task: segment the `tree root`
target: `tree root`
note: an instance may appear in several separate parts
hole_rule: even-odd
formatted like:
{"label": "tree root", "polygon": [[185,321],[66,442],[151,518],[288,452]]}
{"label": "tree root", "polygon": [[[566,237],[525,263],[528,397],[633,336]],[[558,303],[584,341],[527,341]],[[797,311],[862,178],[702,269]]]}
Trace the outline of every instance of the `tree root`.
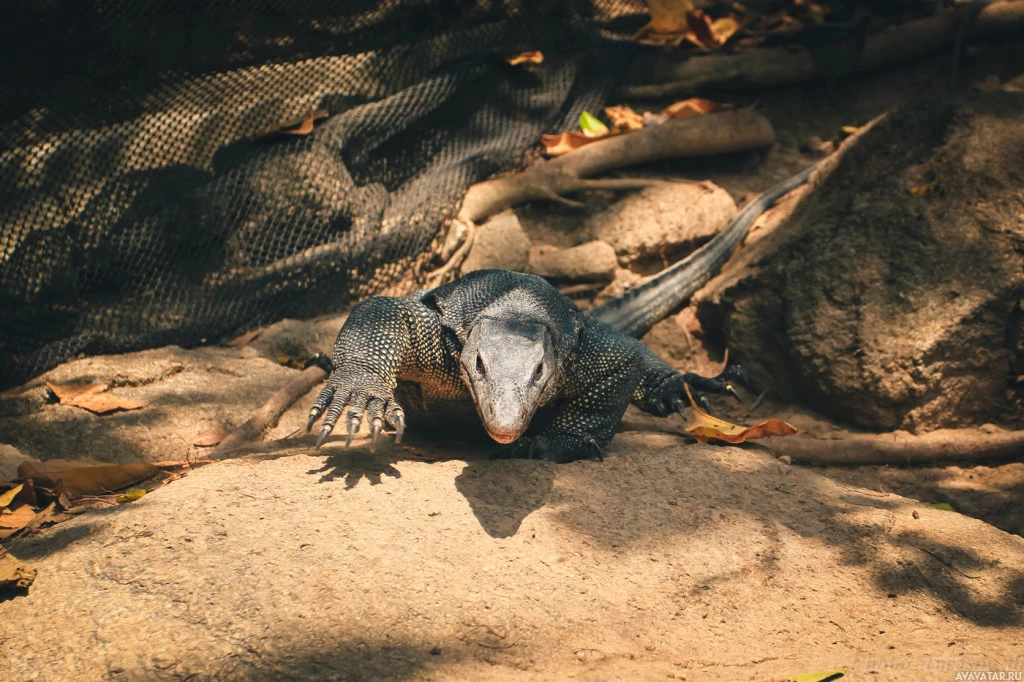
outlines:
{"label": "tree root", "polygon": [[777,456],[787,456],[794,462],[813,464],[865,465],[871,464],[918,465],[940,462],[989,460],[1018,458],[1024,455],[1024,431],[1012,431],[989,433],[968,429],[945,429],[917,436],[906,433],[861,436],[834,440],[803,437],[782,437],[768,438],[758,442]]}
{"label": "tree root", "polygon": [[327,376],[323,368],[314,365],[307,368],[292,378],[242,424],[221,441],[210,456],[211,460],[227,459],[238,455],[231,453],[242,446],[257,439],[268,429],[274,426],[281,415],[297,400],[318,384],[324,381]]}
{"label": "tree root", "polygon": [[[809,51],[794,52],[782,47],[731,53],[720,52],[703,55],[689,56],[682,52],[647,53],[635,59],[624,81],[632,84],[621,87],[617,94],[624,99],[650,99],[671,96],[685,96],[708,88],[758,89],[802,82],[827,77]],[[858,63],[850,66],[853,73],[875,70],[913,60],[955,43],[962,15],[956,12],[942,12],[932,17],[906,23],[896,29],[867,37]],[[973,36],[994,36],[1024,29],[1024,3],[1019,0],[1003,0],[990,4],[977,16]]]}
{"label": "tree root", "polygon": [[457,219],[478,224],[491,215],[516,205],[534,200],[553,199],[565,202],[564,195],[586,189],[633,189],[663,182],[649,179],[586,179],[592,176],[616,169],[668,158],[690,158],[766,148],[774,142],[774,133],[769,121],[751,108],[674,120],[595,142],[519,173],[500,176],[474,185],[468,190]]}

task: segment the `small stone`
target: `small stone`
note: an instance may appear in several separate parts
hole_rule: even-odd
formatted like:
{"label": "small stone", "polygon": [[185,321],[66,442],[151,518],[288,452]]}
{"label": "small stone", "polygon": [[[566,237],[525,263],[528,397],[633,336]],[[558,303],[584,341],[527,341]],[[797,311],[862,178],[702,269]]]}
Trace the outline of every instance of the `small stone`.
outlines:
{"label": "small stone", "polygon": [[792,463],[791,457],[787,455],[783,455],[778,458],[780,462],[781,462],[788,465]]}
{"label": "small stone", "polygon": [[705,242],[723,229],[736,216],[737,208],[729,193],[710,182],[673,182],[655,185],[625,197],[588,220],[588,226],[595,237],[608,243],[615,249],[621,263],[627,263],[643,257],[658,256]]}
{"label": "small stone", "polygon": [[429,654],[433,656],[437,656],[441,655],[442,651],[440,647],[436,646],[435,646],[430,649]]}
{"label": "small stone", "polygon": [[517,271],[522,271],[528,263],[531,244],[530,240],[513,210],[507,210],[494,216],[487,222],[478,228],[475,240],[461,268],[462,274],[481,269],[496,268]]}
{"label": "small stone", "polygon": [[614,278],[618,263],[614,248],[605,241],[595,240],[580,245],[565,249],[544,250],[535,254],[528,264],[528,272],[559,282],[574,281],[601,282],[611,282]]}

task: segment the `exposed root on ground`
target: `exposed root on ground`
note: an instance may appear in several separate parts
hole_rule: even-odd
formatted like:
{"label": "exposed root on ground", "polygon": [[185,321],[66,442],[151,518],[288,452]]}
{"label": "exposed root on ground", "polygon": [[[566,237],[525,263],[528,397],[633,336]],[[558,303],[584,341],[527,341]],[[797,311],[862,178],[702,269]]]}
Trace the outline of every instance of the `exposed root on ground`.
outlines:
{"label": "exposed root on ground", "polygon": [[256,439],[267,430],[275,426],[280,416],[297,400],[318,384],[324,381],[327,377],[325,370],[315,365],[307,368],[292,378],[242,424],[233,431],[221,442],[210,456],[212,460],[231,458],[231,452]]}
{"label": "exposed root on ground", "polygon": [[1024,431],[1011,431],[987,433],[969,429],[943,429],[917,436],[902,432],[837,439],[819,439],[804,437],[769,438],[759,442],[778,456],[787,456],[794,462],[813,464],[863,465],[870,464],[911,465],[950,461],[1011,459],[1024,455]]}
{"label": "exposed root on ground", "polygon": [[[783,46],[733,53],[717,52],[694,56],[681,52],[661,52],[645,54],[635,60],[625,80],[632,83],[621,88],[618,95],[626,99],[652,99],[671,96],[687,96],[700,90],[718,87],[762,89],[828,77],[808,50],[794,52]],[[935,16],[906,23],[895,29],[867,37],[858,62],[849,66],[849,73],[872,71],[913,60],[955,43],[962,15],[954,12],[941,12]],[[1024,3],[1017,0],[1001,0],[986,7],[977,18],[971,37],[997,36],[1024,29]]]}
{"label": "exposed root on ground", "polygon": [[458,215],[459,220],[478,223],[492,215],[513,206],[534,200],[558,198],[561,202],[566,194],[587,189],[635,189],[662,182],[648,179],[586,179],[601,173],[662,159],[699,157],[765,148],[774,143],[774,133],[770,122],[751,108],[674,120],[595,142],[557,158],[529,168],[522,172],[497,177],[472,186],[468,191]]}

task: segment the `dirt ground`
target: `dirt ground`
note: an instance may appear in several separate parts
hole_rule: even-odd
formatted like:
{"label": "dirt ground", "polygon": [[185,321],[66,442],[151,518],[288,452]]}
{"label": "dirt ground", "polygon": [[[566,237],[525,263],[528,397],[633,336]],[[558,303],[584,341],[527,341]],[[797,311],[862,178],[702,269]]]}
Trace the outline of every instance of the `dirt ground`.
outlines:
{"label": "dirt ground", "polygon": [[[89,512],[9,544],[12,553],[39,572],[28,593],[0,603],[0,669],[4,680],[552,679],[765,680],[846,666],[850,680],[953,680],[957,671],[1024,671],[1024,463],[906,469],[898,467],[808,468],[784,464],[760,446],[725,447],[695,444],[681,434],[681,419],[655,420],[630,411],[603,462],[488,461],[485,452],[415,438],[368,453],[364,437],[347,452],[336,436],[319,452],[301,431],[316,389],[287,411],[267,439],[291,438],[286,446],[203,467],[133,503]],[[73,360],[43,377],[57,383],[102,379],[118,394],[148,403],[147,409],[102,416],[48,402],[42,379],[0,397],[0,440],[27,456],[124,462],[184,459],[193,436],[209,428],[238,425],[295,371],[273,360],[329,348],[343,318],[276,324],[245,348],[156,349],[139,353]],[[892,73],[759,95],[762,109],[777,127],[779,145],[764,157],[657,166],[646,171],[668,177],[710,178],[742,202],[818,157],[800,150],[812,136],[830,139],[842,125],[863,123],[889,107],[926,92],[945,97],[947,59],[937,57]],[[646,341],[674,364],[701,371],[721,360],[688,309],[657,327]],[[848,430],[799,404],[768,401],[756,414],[781,416],[813,435]],[[536,239],[554,223],[540,223],[541,212],[577,221],[566,209],[544,205],[521,211],[524,228]],[[970,65],[979,81],[1004,67],[1003,51],[977,54]],[[924,503],[949,502],[958,512],[941,511]]]}

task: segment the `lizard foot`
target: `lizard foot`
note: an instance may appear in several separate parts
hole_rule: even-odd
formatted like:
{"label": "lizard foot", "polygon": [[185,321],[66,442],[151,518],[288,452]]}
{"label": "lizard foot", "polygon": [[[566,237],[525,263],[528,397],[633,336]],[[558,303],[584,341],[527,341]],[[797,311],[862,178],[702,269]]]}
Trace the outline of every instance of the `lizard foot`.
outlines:
{"label": "lizard foot", "polygon": [[603,454],[600,445],[593,436],[567,433],[550,433],[533,436],[523,436],[494,453],[490,459],[532,459],[543,460],[559,463],[566,463],[582,459],[597,459],[603,462]]}
{"label": "lizard foot", "polygon": [[738,401],[742,399],[732,383],[736,382],[744,386],[750,386],[749,375],[743,367],[734,364],[727,366],[717,377],[706,377],[692,373],[677,373],[667,379],[661,386],[652,402],[655,415],[666,416],[674,411],[681,413],[690,404],[685,386],[689,386],[694,403],[707,413],[712,413],[708,394],[730,395]]}
{"label": "lizard foot", "polygon": [[371,451],[375,450],[385,421],[395,428],[395,444],[400,443],[405,429],[405,415],[400,405],[395,401],[392,390],[379,378],[369,373],[348,370],[343,372],[337,371],[331,374],[326,385],[319,395],[310,412],[307,427],[307,434],[319,417],[324,416],[316,447],[320,447],[330,434],[344,411],[347,430],[346,447],[350,445],[364,417],[371,426]]}

